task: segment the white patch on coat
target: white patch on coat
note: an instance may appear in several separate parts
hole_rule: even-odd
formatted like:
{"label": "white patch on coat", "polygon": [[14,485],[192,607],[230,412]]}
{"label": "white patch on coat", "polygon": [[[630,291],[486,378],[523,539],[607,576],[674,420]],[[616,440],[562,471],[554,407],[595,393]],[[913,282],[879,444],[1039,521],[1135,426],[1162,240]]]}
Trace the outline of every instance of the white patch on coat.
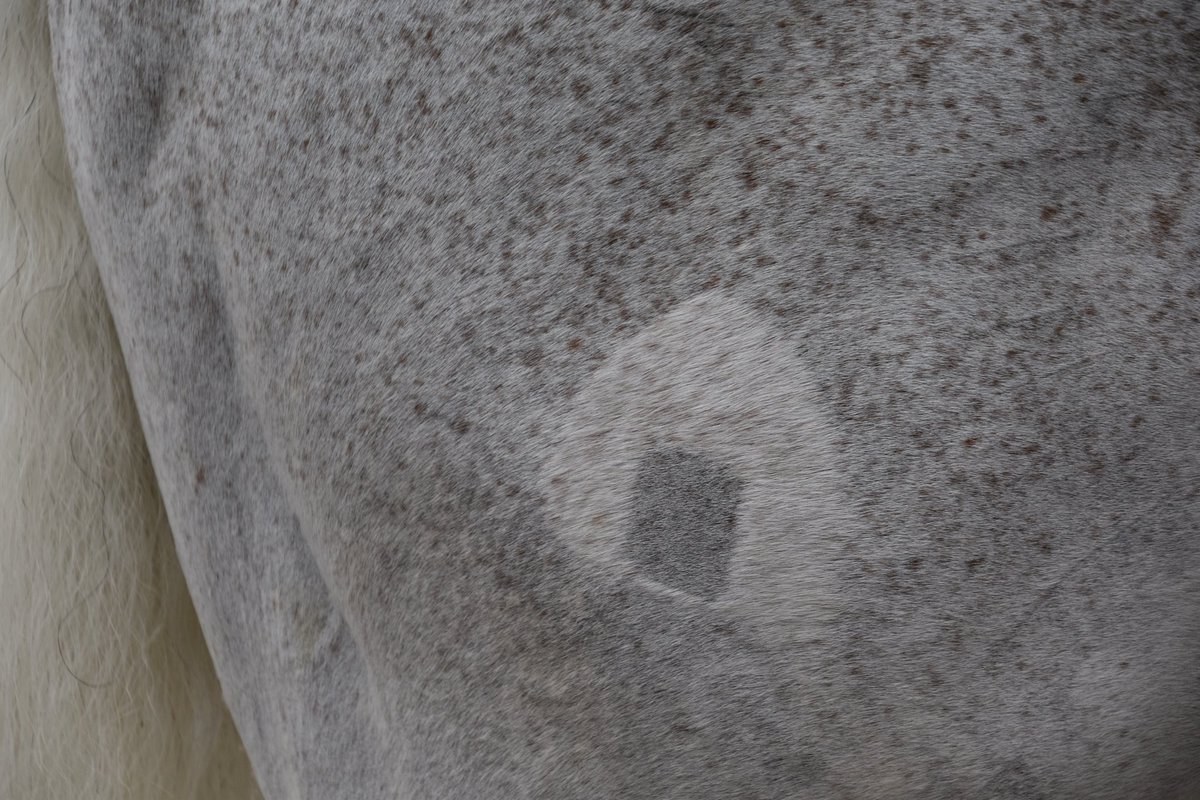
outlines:
{"label": "white patch on coat", "polygon": [[662,448],[683,448],[727,466],[744,484],[737,512],[736,536],[726,590],[711,602],[733,613],[775,641],[803,641],[817,635],[819,625],[837,606],[832,570],[839,549],[853,524],[853,517],[836,489],[838,477],[829,427],[822,419],[809,375],[796,352],[797,345],[744,304],[714,290],[684,302],[620,346],[580,389],[562,422],[540,476],[551,526],[573,549],[619,579],[639,582],[688,603],[703,603],[700,599],[642,576],[625,551],[638,465],[645,453]]}

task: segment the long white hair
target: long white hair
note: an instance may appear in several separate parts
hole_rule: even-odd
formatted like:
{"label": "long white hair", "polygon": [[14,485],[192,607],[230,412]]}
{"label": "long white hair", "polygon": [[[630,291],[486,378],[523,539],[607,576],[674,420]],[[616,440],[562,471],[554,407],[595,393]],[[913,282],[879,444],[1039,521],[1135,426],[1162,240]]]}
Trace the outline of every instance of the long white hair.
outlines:
{"label": "long white hair", "polygon": [[220,691],[177,559],[146,451],[121,354],[73,190],[53,83],[45,0],[0,0],[0,559],[0,797],[144,800],[150,798],[251,798],[260,796]]}

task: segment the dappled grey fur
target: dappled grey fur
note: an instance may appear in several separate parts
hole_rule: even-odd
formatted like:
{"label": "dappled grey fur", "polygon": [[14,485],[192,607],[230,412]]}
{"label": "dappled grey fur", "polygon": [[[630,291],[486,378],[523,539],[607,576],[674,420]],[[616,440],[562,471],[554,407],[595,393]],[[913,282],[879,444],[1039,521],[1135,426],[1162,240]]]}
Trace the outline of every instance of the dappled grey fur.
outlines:
{"label": "dappled grey fur", "polygon": [[[1198,19],[1193,2],[955,3],[708,1],[149,3],[55,2],[57,77],[76,182],[185,572],[234,716],[267,797],[428,798],[1193,798],[1200,794],[1200,484],[1198,207],[1193,171],[1199,146]],[[621,549],[639,488],[626,480],[645,453],[699,442],[743,465],[731,563],[746,566],[713,601],[641,574]]]}
{"label": "dappled grey fur", "polygon": [[227,708],[177,558],[145,446],[118,341],[72,185],[53,79],[49,26],[42,0],[0,0],[0,798],[26,800],[85,798],[89,800],[254,800],[260,795]]}

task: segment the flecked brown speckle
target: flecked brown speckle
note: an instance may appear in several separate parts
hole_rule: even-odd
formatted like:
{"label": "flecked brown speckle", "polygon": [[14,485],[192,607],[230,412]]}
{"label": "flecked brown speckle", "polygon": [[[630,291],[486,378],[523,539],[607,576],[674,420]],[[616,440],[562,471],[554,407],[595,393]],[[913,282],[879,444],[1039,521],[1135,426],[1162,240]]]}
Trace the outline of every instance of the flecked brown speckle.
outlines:
{"label": "flecked brown speckle", "polygon": [[[1196,257],[1200,220],[1193,172],[1200,141],[1197,18],[1187,3],[736,3],[726,0],[293,4],[278,14],[227,2],[123,5],[99,0],[51,6],[59,86],[75,178],[177,541],[227,698],[268,797],[755,798],[1190,797],[1200,792],[1195,637],[1200,475]],[[801,364],[839,445],[827,465],[860,529],[820,526],[840,610],[816,642],[759,641],[722,614],[578,561],[549,528],[534,480],[580,387],[623,346],[703,291],[744,303]],[[779,479],[779,493],[808,480],[800,473]],[[698,380],[696,402],[720,408]],[[730,408],[726,426],[753,425]]]}

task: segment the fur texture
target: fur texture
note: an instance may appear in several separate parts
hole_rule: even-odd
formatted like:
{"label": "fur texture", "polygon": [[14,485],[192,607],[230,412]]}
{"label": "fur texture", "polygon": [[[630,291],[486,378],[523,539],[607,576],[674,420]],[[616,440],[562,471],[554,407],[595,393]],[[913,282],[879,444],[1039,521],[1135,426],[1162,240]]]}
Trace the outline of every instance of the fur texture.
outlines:
{"label": "fur texture", "polygon": [[0,206],[0,605],[0,797],[135,800],[154,798],[252,798],[260,795],[231,722],[181,574],[130,393],[126,372],[72,187],[51,74],[50,46],[45,11],[40,0],[5,0],[0,6],[0,128],[4,183]]}
{"label": "fur texture", "polygon": [[[266,797],[323,800],[798,800],[1194,800],[1200,796],[1200,281],[1198,22],[1192,0],[1051,4],[773,0],[353,0],[343,3],[57,1],[50,4],[56,80],[74,179],[181,563],[232,714]],[[674,546],[701,530],[713,560]]]}

